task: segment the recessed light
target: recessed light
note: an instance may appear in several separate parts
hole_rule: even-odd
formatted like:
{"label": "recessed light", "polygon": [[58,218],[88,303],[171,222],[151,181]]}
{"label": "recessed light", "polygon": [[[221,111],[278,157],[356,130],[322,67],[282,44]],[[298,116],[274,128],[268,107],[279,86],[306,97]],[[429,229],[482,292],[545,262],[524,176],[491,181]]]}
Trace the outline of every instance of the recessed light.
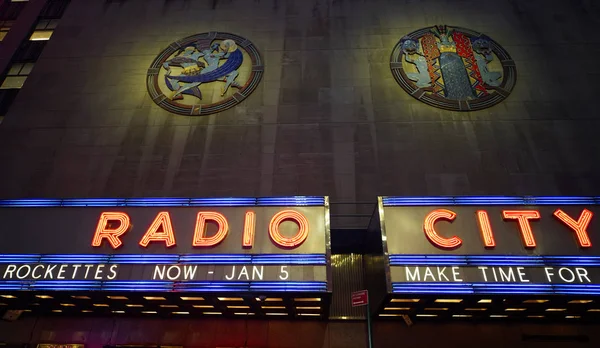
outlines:
{"label": "recessed light", "polygon": [[490,315],[490,318],[506,318],[509,316],[507,315]]}
{"label": "recessed light", "polygon": [[392,311],[396,310],[397,311],[407,311],[411,309],[412,308],[406,307],[385,307],[384,310],[388,311]]}
{"label": "recessed light", "polygon": [[314,306],[298,306],[300,307],[296,307],[296,309],[301,310],[320,310],[321,308],[322,307]]}
{"label": "recessed light", "polygon": [[17,298],[16,296],[12,295],[0,295],[0,296],[4,298],[11,299]]}
{"label": "recessed light", "polygon": [[564,318],[569,319],[579,319],[582,317],[578,316],[567,316]]}
{"label": "recessed light", "polygon": [[485,311],[488,309],[486,308],[465,308],[465,311]]}
{"label": "recessed light", "polygon": [[178,308],[178,306],[176,305],[161,305],[158,307],[165,308]]}
{"label": "recessed light", "polygon": [[202,312],[203,314],[208,315],[220,315],[223,313],[219,312]]}
{"label": "recessed light", "polygon": [[380,317],[397,317],[402,316],[402,314],[379,314]]}
{"label": "recessed light", "polygon": [[117,300],[128,300],[128,298],[124,296],[107,296],[108,299]]}
{"label": "recessed light", "polygon": [[588,312],[600,312],[600,309],[588,309]]}
{"label": "recessed light", "polygon": [[457,314],[453,315],[453,317],[458,318],[469,318],[473,316],[471,315],[460,314]]}
{"label": "recessed light", "polygon": [[214,306],[210,305],[193,305],[193,308],[214,308]]}
{"label": "recessed light", "polygon": [[143,307],[143,305],[141,304],[126,304],[127,307]]}
{"label": "recessed light", "polygon": [[90,313],[94,311],[91,310],[81,310],[82,313]]}
{"label": "recessed light", "polygon": [[531,300],[526,300],[522,302],[524,303],[545,303],[549,301],[550,300],[544,299],[529,299]]}
{"label": "recessed light", "polygon": [[299,302],[317,302],[321,301],[321,298],[294,298],[294,301]]}
{"label": "recessed light", "polygon": [[182,300],[187,301],[202,301],[205,299],[202,297],[181,297]]}
{"label": "recessed light", "polygon": [[527,309],[525,308],[506,308],[505,311],[524,311]]}
{"label": "recessed light", "polygon": [[52,310],[52,312],[58,313],[62,313],[62,310],[58,309],[54,309],[56,310]]}
{"label": "recessed light", "polygon": [[285,313],[265,313],[266,315],[271,316],[286,316],[289,314]]}
{"label": "recessed light", "polygon": [[438,303],[460,303],[464,300],[462,299],[436,299],[435,302]]}
{"label": "recessed light", "polygon": [[571,304],[584,304],[591,303],[594,301],[592,300],[573,300],[568,302]]}
{"label": "recessed light", "polygon": [[266,297],[265,302],[281,302],[284,300],[281,298],[267,298]]}
{"label": "recessed light", "polygon": [[477,302],[480,303],[492,303],[492,300],[490,299],[481,299]]}
{"label": "recessed light", "polygon": [[284,306],[261,306],[262,309],[286,309],[286,307]]}
{"label": "recessed light", "polygon": [[53,297],[49,295],[36,295],[37,298],[44,299],[52,299]]}
{"label": "recessed light", "polygon": [[182,311],[180,312],[172,312],[173,314],[182,315],[187,315],[190,313],[186,311]]}
{"label": "recessed light", "polygon": [[243,301],[243,298],[237,297],[218,297],[218,300],[221,301]]}
{"label": "recessed light", "polygon": [[144,299],[153,301],[155,300],[159,301],[163,301],[167,299],[165,297],[155,296],[144,296]]}
{"label": "recessed light", "polygon": [[254,315],[254,313],[248,312],[235,312],[234,315]]}
{"label": "recessed light", "polygon": [[121,310],[113,310],[112,313],[121,314],[125,313],[125,311]]}
{"label": "recessed light", "polygon": [[542,315],[528,315],[527,318],[544,318],[544,316]]}
{"label": "recessed light", "polygon": [[66,303],[61,303],[60,305],[64,307],[74,307],[75,305],[76,304]]}
{"label": "recessed light", "polygon": [[415,316],[420,317],[436,317],[439,315],[435,314],[418,314]]}
{"label": "recessed light", "polygon": [[140,313],[147,314],[157,314],[157,312],[155,311],[143,311]]}
{"label": "recessed light", "polygon": [[391,302],[394,303],[415,303],[420,301],[420,299],[392,299]]}
{"label": "recessed light", "polygon": [[0,306],[8,306],[8,304],[6,303],[0,303]]}
{"label": "recessed light", "polygon": [[297,313],[298,316],[319,316],[322,314],[310,313]]}
{"label": "recessed light", "polygon": [[87,300],[92,299],[88,296],[72,295],[71,298],[76,299],[83,299]]}
{"label": "recessed light", "polygon": [[251,307],[247,306],[239,305],[240,306],[236,305],[231,305],[233,306],[227,306],[227,308],[234,309],[248,309]]}
{"label": "recessed light", "polygon": [[109,305],[107,304],[93,304],[93,306],[98,307],[109,307]]}
{"label": "recessed light", "polygon": [[566,308],[549,308],[547,309],[546,310],[546,311],[551,312],[559,312],[566,311]]}
{"label": "recessed light", "polygon": [[430,308],[426,308],[423,310],[430,311],[446,311],[449,309],[447,308],[439,308],[434,307]]}

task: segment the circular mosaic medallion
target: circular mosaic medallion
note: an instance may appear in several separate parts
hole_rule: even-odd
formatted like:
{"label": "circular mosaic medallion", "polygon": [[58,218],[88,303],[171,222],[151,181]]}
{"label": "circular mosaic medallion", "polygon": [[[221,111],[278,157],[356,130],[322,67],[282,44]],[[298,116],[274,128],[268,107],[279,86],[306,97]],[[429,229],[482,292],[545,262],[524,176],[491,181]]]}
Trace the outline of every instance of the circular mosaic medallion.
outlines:
{"label": "circular mosaic medallion", "polygon": [[508,52],[490,38],[480,33],[467,29],[441,25],[415,31],[402,38],[394,48],[391,57],[390,65],[394,77],[404,90],[420,101],[439,108],[456,111],[471,111],[484,109],[503,101],[511,92],[516,82],[516,67]]}
{"label": "circular mosaic medallion", "polygon": [[147,85],[148,91],[153,101],[167,111],[178,114],[192,116],[213,114],[223,111],[236,105],[246,98],[257,86],[263,74],[263,62],[257,49],[249,40],[233,34],[216,32],[210,32],[187,37],[171,44],[155,58],[148,71],[147,78]]}

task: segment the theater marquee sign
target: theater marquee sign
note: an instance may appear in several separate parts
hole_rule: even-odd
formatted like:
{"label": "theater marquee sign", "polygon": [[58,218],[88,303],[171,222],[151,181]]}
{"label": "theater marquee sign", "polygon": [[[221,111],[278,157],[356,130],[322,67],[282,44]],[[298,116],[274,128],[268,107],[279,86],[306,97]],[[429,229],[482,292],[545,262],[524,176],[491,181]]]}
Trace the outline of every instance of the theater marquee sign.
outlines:
{"label": "theater marquee sign", "polygon": [[330,255],[327,199],[322,197],[260,198],[227,199],[33,200],[0,201],[0,232],[4,237],[0,250],[0,289],[13,290],[59,290],[222,291],[328,291],[328,271]]}
{"label": "theater marquee sign", "polygon": [[600,243],[595,240],[600,232],[600,225],[594,217],[600,213],[600,208],[593,199],[555,197],[551,198],[497,198],[493,197],[419,198],[382,197],[380,201],[379,213],[387,264],[388,290],[395,293],[471,293],[492,294],[496,293],[567,294],[600,294]]}

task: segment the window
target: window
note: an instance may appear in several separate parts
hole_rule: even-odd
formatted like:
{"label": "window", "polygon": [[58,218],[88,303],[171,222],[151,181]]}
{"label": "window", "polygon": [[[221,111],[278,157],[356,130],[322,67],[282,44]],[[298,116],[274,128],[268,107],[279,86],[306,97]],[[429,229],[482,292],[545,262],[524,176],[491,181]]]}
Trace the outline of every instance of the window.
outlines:
{"label": "window", "polygon": [[4,80],[0,86],[0,89],[20,89],[23,85],[27,77],[30,73],[34,65],[33,63],[14,63],[10,68]]}
{"label": "window", "polygon": [[57,18],[61,18],[63,14],[70,2],[70,0],[49,0],[43,9],[40,14],[40,18],[47,19]]}
{"label": "window", "polygon": [[52,20],[41,20],[37,23],[36,27],[29,40],[34,41],[44,41],[49,40],[54,30],[58,24],[57,18]]}
{"label": "window", "polygon": [[10,29],[11,28],[14,21],[8,20],[10,21],[0,21],[0,41],[2,41],[7,34]]}
{"label": "window", "polygon": [[0,2],[0,20],[15,20],[21,12],[25,6],[27,2],[3,1],[5,2]]}
{"label": "window", "polygon": [[0,119],[4,117],[7,113],[10,106],[14,100],[19,90],[17,89],[0,89]]}

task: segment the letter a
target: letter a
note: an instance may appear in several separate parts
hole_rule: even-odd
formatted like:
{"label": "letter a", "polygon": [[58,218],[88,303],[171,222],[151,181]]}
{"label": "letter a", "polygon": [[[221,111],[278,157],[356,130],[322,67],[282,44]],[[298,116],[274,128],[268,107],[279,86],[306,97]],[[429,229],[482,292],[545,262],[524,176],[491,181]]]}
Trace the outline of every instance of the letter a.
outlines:
{"label": "letter a", "polygon": [[[167,247],[171,247],[176,245],[176,242],[171,221],[170,216],[168,212],[159,212],[155,219],[145,234],[138,244],[144,247],[148,246],[150,242],[164,242]],[[162,227],[162,232],[157,231]]]}

